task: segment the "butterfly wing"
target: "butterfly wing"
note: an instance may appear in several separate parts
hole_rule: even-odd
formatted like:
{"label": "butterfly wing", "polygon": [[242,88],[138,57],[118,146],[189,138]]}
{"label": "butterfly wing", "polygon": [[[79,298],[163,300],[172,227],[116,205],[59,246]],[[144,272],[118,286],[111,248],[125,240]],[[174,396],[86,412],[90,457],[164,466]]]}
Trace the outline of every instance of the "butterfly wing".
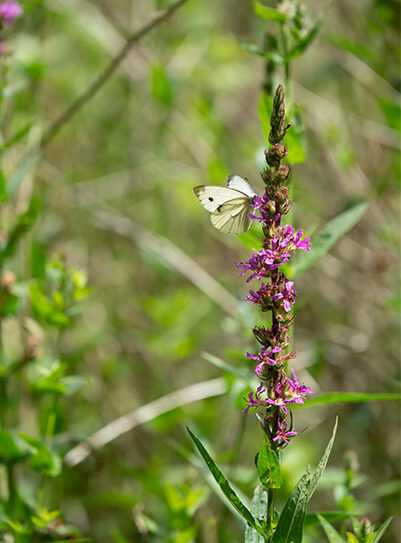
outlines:
{"label": "butterfly wing", "polygon": [[237,190],[251,198],[256,195],[256,194],[250,184],[244,179],[237,175],[230,175],[227,180],[227,187],[231,189]]}
{"label": "butterfly wing", "polygon": [[219,206],[211,215],[211,221],[214,227],[224,233],[238,235],[243,233],[249,229],[251,222],[248,216],[250,209],[250,204],[248,196],[244,196],[238,198],[232,199]]}
{"label": "butterfly wing", "polygon": [[220,206],[231,200],[245,196],[239,191],[231,188],[216,186],[206,186],[202,185],[200,186],[196,186],[193,190],[194,194],[203,207],[208,211],[212,213],[216,211]]}

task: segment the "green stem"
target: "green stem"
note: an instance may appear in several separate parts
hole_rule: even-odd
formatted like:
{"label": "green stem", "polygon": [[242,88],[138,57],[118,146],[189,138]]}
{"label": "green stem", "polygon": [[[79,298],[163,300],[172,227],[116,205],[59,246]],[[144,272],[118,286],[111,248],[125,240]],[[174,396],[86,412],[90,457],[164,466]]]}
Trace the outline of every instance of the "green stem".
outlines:
{"label": "green stem", "polygon": [[10,513],[12,514],[14,510],[16,502],[16,490],[14,480],[13,466],[10,462],[6,466],[7,473],[8,495],[8,500],[10,509]]}

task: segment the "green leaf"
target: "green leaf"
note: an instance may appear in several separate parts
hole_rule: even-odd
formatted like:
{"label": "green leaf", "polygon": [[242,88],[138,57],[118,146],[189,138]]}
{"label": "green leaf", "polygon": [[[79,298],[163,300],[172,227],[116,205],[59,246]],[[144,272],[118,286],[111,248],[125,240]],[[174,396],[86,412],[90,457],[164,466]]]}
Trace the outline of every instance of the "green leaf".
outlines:
{"label": "green leaf", "polygon": [[278,524],[272,538],[271,543],[301,543],[302,539],[303,526],[310,489],[311,478],[308,471],[302,477],[297,484],[285,505],[283,510],[280,516]]}
{"label": "green leaf", "polygon": [[254,249],[258,251],[259,250],[263,248],[263,241],[260,236],[257,235],[251,226],[250,230],[236,237],[239,239],[239,240],[247,249],[252,250]]}
{"label": "green leaf", "polygon": [[257,462],[256,462],[260,480],[265,487],[278,488],[282,487],[282,479],[279,461],[275,452],[271,449],[271,445],[266,437],[264,437],[264,441],[261,446],[257,456]]}
{"label": "green leaf", "polygon": [[[255,489],[251,503],[250,510],[252,515],[260,522],[266,522],[267,514],[267,491],[263,489],[262,485],[258,485]],[[265,543],[265,538],[260,534],[256,530],[250,526],[247,526],[245,533],[245,543]]]}
{"label": "green leaf", "polygon": [[385,521],[376,532],[372,541],[372,543],[378,543],[384,534],[384,533],[387,529],[393,518],[394,517],[391,517]]}
{"label": "green leaf", "polygon": [[288,15],[280,12],[273,8],[264,5],[254,0],[253,5],[255,14],[266,20],[273,21],[280,21],[282,22],[288,19]]}
{"label": "green leaf", "polygon": [[237,37],[236,40],[239,45],[245,50],[251,54],[255,55],[260,56],[278,65],[283,65],[284,61],[281,55],[273,52],[270,52],[261,48],[254,44],[248,42],[242,39]]}
{"label": "green leaf", "polygon": [[368,208],[368,204],[364,202],[356,205],[340,214],[327,224],[318,236],[311,241],[311,253],[303,253],[298,256],[290,272],[291,277],[296,277],[300,276],[313,265],[334,246],[337,241],[359,221]]}
{"label": "green leaf", "polygon": [[265,136],[267,143],[271,127],[270,124],[270,119],[272,111],[273,105],[273,100],[265,91],[261,95],[258,106],[258,112],[260,120],[261,125]]}
{"label": "green leaf", "polygon": [[26,455],[17,445],[14,438],[10,433],[6,431],[1,429],[0,432],[0,463],[6,464],[16,462],[20,460],[26,456]]}
{"label": "green leaf", "polygon": [[308,513],[305,518],[304,527],[312,527],[316,526],[320,524],[319,515],[325,518],[329,522],[334,522],[340,520],[345,520],[350,518],[351,514],[347,512],[337,511],[326,511],[328,512],[312,513]]}
{"label": "green leaf", "polygon": [[233,506],[247,522],[251,526],[261,535],[265,535],[263,529],[258,524],[253,516],[246,506],[241,501],[230,485],[227,479],[210,456],[208,452],[201,442],[191,431],[187,426],[187,430],[196,447],[206,463],[211,473],[226,497]]}
{"label": "green leaf", "polygon": [[323,516],[319,515],[318,516],[320,523],[324,530],[330,543],[345,543],[344,539],[343,539],[333,526],[323,517]]}
{"label": "green leaf", "polygon": [[20,437],[27,443],[32,450],[30,461],[30,466],[33,471],[36,471],[52,477],[56,477],[61,473],[62,465],[60,457],[52,452],[38,439],[22,432],[19,432]]}
{"label": "green leaf", "polygon": [[2,144],[0,146],[0,152],[1,152],[12,146],[19,141],[28,133],[31,128],[34,121],[32,120],[28,122],[12,136],[6,141]]}
{"label": "green leaf", "polygon": [[203,352],[201,355],[203,359],[204,359],[220,369],[244,381],[252,387],[252,384],[247,374],[229,365],[224,361],[220,358],[207,352]]}
{"label": "green leaf", "polygon": [[0,170],[0,203],[3,203],[7,201],[8,197],[7,189],[7,185],[6,180],[4,174],[2,170]]}
{"label": "green leaf", "polygon": [[172,104],[174,96],[172,86],[166,72],[165,68],[162,64],[158,64],[152,68],[152,94],[155,99],[160,103],[168,107]]}
{"label": "green leaf", "polygon": [[14,225],[9,233],[7,244],[0,254],[0,263],[12,256],[21,237],[32,227],[38,216],[41,208],[41,199],[37,196],[33,196],[30,202],[29,208],[23,214],[19,215]]}
{"label": "green leaf", "polygon": [[285,138],[285,142],[287,146],[288,150],[288,154],[286,160],[291,164],[296,164],[304,162],[306,158],[306,154],[302,132],[296,129],[296,128],[293,124],[287,131]]}
{"label": "green leaf", "polygon": [[336,419],[331,438],[317,467],[315,471],[311,477],[309,490],[308,501],[310,500],[322,476],[326,466],[330,454],[333,446],[338,424],[338,416]]}
{"label": "green leaf", "polygon": [[306,50],[313,40],[319,31],[322,24],[326,15],[327,9],[322,11],[315,23],[306,35],[300,39],[295,45],[288,53],[285,59],[286,63],[288,63],[300,55]]}
{"label": "green leaf", "polygon": [[[316,405],[326,405],[340,403],[356,403],[368,401],[393,400],[401,400],[401,393],[358,393],[336,392],[329,392],[315,398],[312,398],[306,401],[304,405],[298,407],[302,408],[309,407]],[[297,409],[298,405],[294,408]]]}

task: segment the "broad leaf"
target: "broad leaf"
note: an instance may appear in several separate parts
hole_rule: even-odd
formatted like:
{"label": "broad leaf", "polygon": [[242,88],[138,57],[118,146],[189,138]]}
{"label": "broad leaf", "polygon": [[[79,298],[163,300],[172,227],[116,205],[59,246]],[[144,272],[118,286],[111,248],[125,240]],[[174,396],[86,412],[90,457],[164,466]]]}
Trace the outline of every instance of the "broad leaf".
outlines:
{"label": "broad leaf", "polygon": [[356,205],[342,213],[328,223],[317,237],[312,239],[310,253],[301,253],[297,258],[289,273],[291,277],[296,277],[300,276],[313,265],[334,246],[337,241],[359,221],[368,208],[368,204],[364,202]]}
{"label": "broad leaf", "polygon": [[302,539],[303,526],[310,489],[311,478],[308,471],[299,481],[293,491],[290,497],[286,503],[280,516],[278,524],[272,538],[271,543],[301,543]]}
{"label": "broad leaf", "polygon": [[315,471],[311,477],[311,480],[309,489],[308,502],[313,494],[322,476],[326,466],[330,454],[333,446],[338,424],[338,418],[336,418],[335,424],[333,429],[332,436],[318,465]]}
{"label": "broad leaf", "polygon": [[337,531],[323,516],[319,515],[318,516],[320,523],[324,530],[330,543],[345,543],[344,539],[343,539]]}
{"label": "broad leaf", "polygon": [[[321,395],[315,398],[308,399],[300,408],[310,407],[316,405],[326,405],[340,403],[356,403],[369,401],[390,400],[401,400],[401,395],[398,393],[359,393],[337,392],[330,392]],[[294,409],[298,409],[297,405]]]}
{"label": "broad leaf", "polygon": [[384,534],[384,533],[387,529],[393,518],[394,517],[391,517],[385,521],[380,527],[375,534],[374,539],[373,537],[372,543],[378,543]]}
{"label": "broad leaf", "polygon": [[260,534],[264,535],[263,529],[258,525],[255,519],[249,510],[241,501],[230,485],[227,479],[210,456],[206,449],[200,441],[191,431],[187,426],[187,430],[196,447],[206,463],[211,473],[226,497],[234,507],[246,521],[251,526]]}
{"label": "broad leaf", "polygon": [[286,13],[282,13],[275,9],[264,5],[254,0],[253,5],[255,14],[266,20],[273,21],[280,21],[282,22],[288,19],[288,15]]}
{"label": "broad leaf", "polygon": [[15,441],[14,437],[8,432],[2,429],[0,431],[0,463],[12,463],[17,461],[25,457],[26,455],[18,446]]}
{"label": "broad leaf", "polygon": [[[262,485],[258,485],[255,489],[251,503],[250,510],[252,515],[260,522],[266,521],[267,515],[267,492],[263,489]],[[253,528],[251,526],[247,526],[245,534],[245,543],[265,543],[265,538],[260,534]]]}
{"label": "broad leaf", "polygon": [[265,487],[278,488],[282,487],[282,479],[279,461],[275,452],[271,448],[270,443],[265,436],[257,456],[257,462],[256,462],[260,480]]}

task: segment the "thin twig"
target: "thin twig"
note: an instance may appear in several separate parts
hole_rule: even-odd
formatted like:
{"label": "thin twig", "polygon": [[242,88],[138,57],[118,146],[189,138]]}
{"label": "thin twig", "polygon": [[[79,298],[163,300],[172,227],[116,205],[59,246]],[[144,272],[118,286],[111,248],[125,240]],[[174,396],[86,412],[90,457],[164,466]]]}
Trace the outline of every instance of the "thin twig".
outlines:
{"label": "thin twig", "polygon": [[76,466],[88,457],[94,449],[98,449],[139,425],[143,424],[167,412],[191,403],[211,397],[223,394],[227,391],[227,386],[226,381],[222,378],[215,379],[201,382],[178,390],[161,397],[130,412],[120,417],[109,423],[80,444],[76,446],[67,453],[64,459],[65,463],[71,467]]}
{"label": "thin twig", "polygon": [[116,70],[121,63],[135,44],[155,27],[160,23],[167,19],[180,7],[189,0],[178,0],[165,10],[154,14],[150,21],[137,31],[130,36],[117,55],[111,59],[109,63],[100,74],[51,125],[42,137],[38,145],[29,151],[28,155],[35,154],[43,150],[62,128],[66,124],[73,118],[76,114],[99,90]]}

